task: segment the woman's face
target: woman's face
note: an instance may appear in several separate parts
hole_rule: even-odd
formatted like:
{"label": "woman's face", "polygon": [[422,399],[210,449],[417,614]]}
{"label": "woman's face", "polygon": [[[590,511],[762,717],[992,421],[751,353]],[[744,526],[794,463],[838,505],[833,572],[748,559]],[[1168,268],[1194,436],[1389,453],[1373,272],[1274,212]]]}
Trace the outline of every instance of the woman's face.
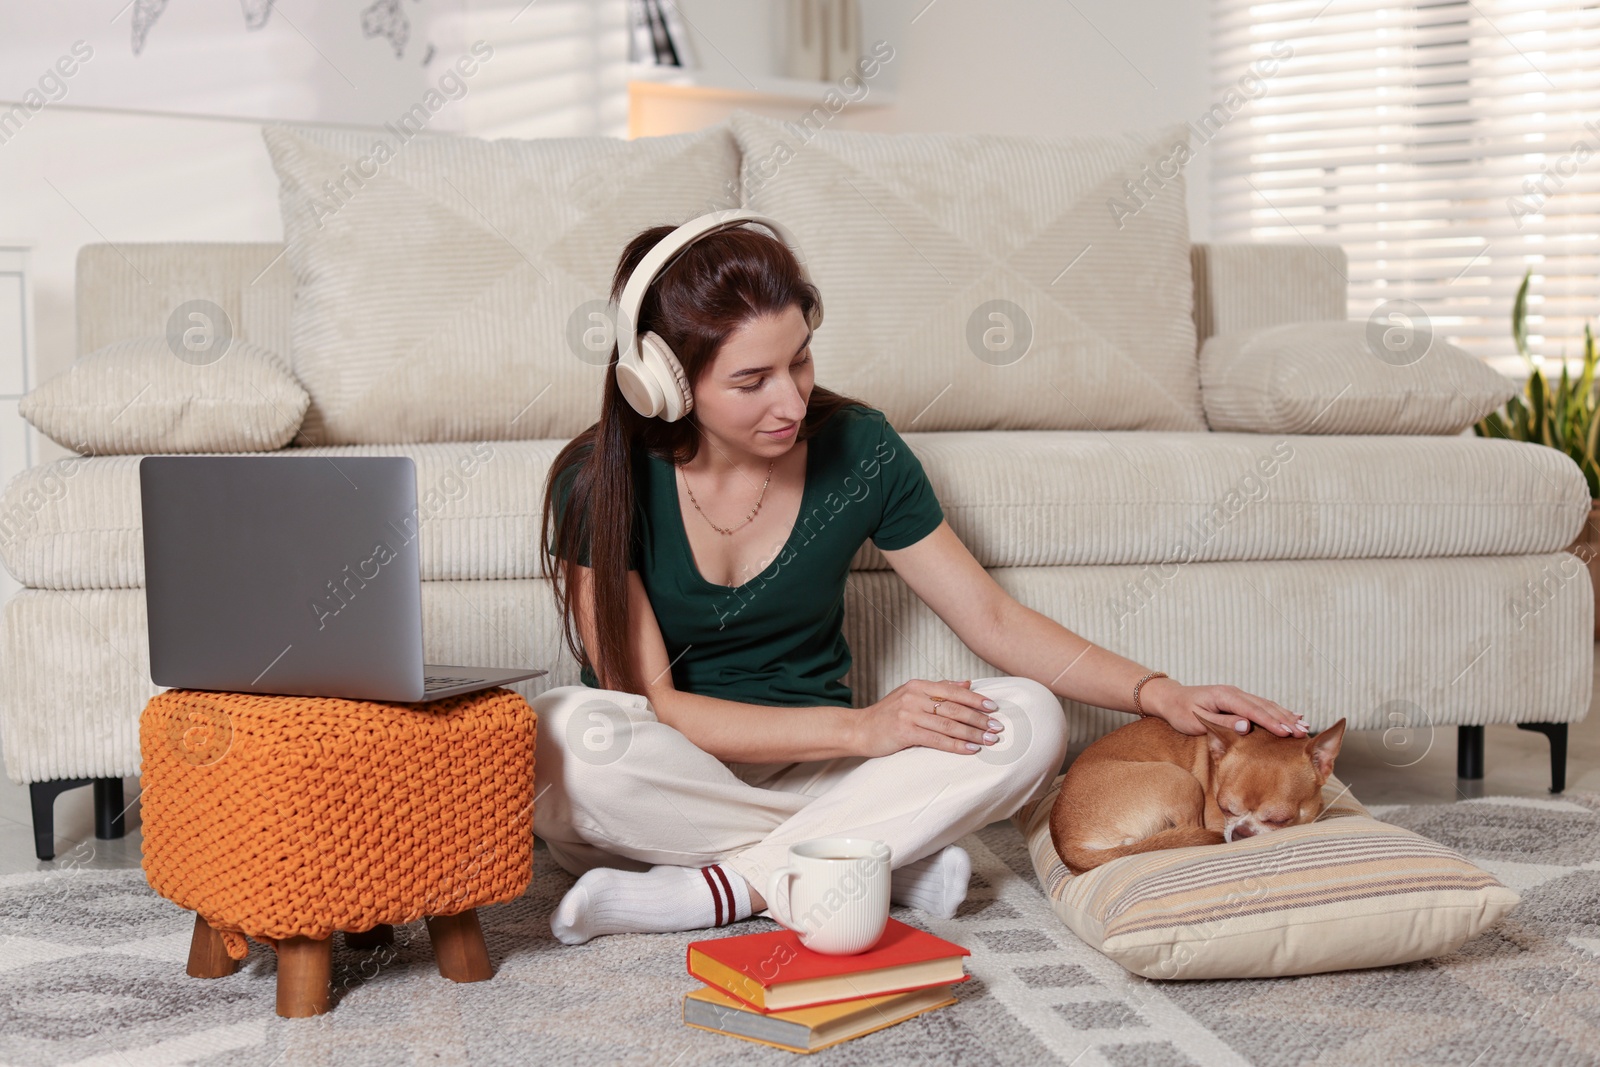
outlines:
{"label": "woman's face", "polygon": [[[791,305],[779,313],[754,318],[728,336],[710,366],[694,386],[694,414],[703,431],[736,460],[739,452],[768,459],[785,453],[793,446],[813,387],[814,369],[809,347],[811,333],[798,306]],[[781,436],[768,431],[786,431]]]}

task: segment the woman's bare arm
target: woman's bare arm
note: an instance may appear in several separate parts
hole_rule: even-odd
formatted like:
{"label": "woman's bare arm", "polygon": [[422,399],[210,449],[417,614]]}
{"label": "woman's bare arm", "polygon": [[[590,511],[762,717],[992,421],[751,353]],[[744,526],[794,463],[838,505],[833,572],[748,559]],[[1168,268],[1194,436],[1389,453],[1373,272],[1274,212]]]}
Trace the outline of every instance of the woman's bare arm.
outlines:
{"label": "woman's bare arm", "polygon": [[724,761],[748,763],[800,762],[853,755],[855,709],[833,706],[778,707],[748,704],[679,691],[667,685],[649,696],[659,720],[675,727],[699,747]]}
{"label": "woman's bare arm", "polygon": [[[943,620],[963,643],[1000,674],[1033,678],[1059,695],[1097,707],[1133,712],[1133,687],[1148,671],[1141,665],[1088,641],[1054,620],[1018,602],[982,567],[945,521],[927,536],[905,549],[883,551],[884,556],[907,585]],[[1140,708],[1160,717],[1182,733],[1204,735],[1206,720],[1249,729],[1252,721],[1284,737],[1308,732],[1300,716],[1273,702],[1228,685],[1187,686],[1169,678],[1155,678],[1140,688]]]}
{"label": "woman's bare arm", "polygon": [[[630,632],[628,646],[635,659],[635,671],[659,720],[678,730],[701,749],[724,761],[747,763],[798,762],[854,755],[856,709],[833,706],[778,707],[750,704],[679,691],[673,685],[666,649],[653,608],[637,571],[629,571]],[[579,630],[586,650],[598,648],[592,608],[591,569],[580,565],[572,597]],[[614,688],[597,668],[596,677],[602,687]]]}

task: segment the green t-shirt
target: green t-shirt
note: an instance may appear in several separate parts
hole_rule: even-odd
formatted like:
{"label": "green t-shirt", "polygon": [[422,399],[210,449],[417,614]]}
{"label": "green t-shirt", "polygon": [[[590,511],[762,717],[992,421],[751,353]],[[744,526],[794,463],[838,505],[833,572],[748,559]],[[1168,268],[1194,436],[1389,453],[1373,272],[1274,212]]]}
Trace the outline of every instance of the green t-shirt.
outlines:
{"label": "green t-shirt", "polygon": [[[944,520],[942,509],[918,459],[877,408],[850,406],[837,410],[809,442],[801,508],[789,540],[767,568],[739,586],[721,586],[705,580],[694,565],[671,462],[646,453],[636,466],[636,514],[630,566],[638,571],[662,632],[675,689],[745,703],[774,706],[852,705],[850,689],[840,681],[853,662],[843,634],[844,596],[849,564],[866,538],[883,550],[899,550],[920,541]],[[561,518],[575,468],[568,468],[556,482],[558,523]],[[583,685],[599,689],[596,675],[586,666],[580,675]],[[588,566],[586,549],[577,561]]]}

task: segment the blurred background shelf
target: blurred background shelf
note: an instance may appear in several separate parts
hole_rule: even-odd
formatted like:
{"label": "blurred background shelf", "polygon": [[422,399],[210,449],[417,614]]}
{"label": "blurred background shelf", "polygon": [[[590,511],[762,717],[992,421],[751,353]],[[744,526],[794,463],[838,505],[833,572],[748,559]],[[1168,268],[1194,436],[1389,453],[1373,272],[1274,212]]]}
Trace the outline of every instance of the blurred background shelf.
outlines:
{"label": "blurred background shelf", "polygon": [[631,65],[628,87],[629,138],[687,132],[723,121],[734,110],[746,110],[780,119],[799,121],[815,108],[828,117],[828,124],[837,128],[853,128],[852,113],[865,109],[880,109],[893,105],[893,92],[862,81],[851,95],[834,83],[762,75],[746,81],[701,76],[701,72]]}
{"label": "blurred background shelf", "polygon": [[[713,73],[630,63],[627,68],[630,91],[637,85],[659,90],[686,91],[681,95],[692,95],[688,91],[699,90],[705,93],[723,93],[757,98],[780,97],[787,99],[818,101],[831,91],[851,96],[837,81],[800,79],[767,74],[752,74],[749,79],[724,71]],[[852,106],[886,106],[894,102],[892,90],[878,84],[878,78],[864,82],[869,88],[867,95]]]}
{"label": "blurred background shelf", "polygon": [[[790,121],[824,122],[837,128],[871,128],[872,112],[882,121],[885,107],[893,106],[896,75],[892,40],[903,40],[907,16],[903,0],[780,0],[769,4],[727,3],[714,0],[673,0],[660,8],[669,13],[671,48],[664,51],[681,59],[681,65],[639,60],[650,53],[651,41],[634,40],[627,67],[629,138],[693,131],[722,121],[734,110],[743,109]],[[637,6],[658,0],[631,0]]]}
{"label": "blurred background shelf", "polygon": [[[0,486],[37,461],[36,433],[18,413],[18,402],[35,384],[29,263],[30,245],[18,242],[0,242]],[[0,515],[0,540],[9,540],[19,534],[28,522],[27,515]],[[0,604],[21,586],[0,566]]]}

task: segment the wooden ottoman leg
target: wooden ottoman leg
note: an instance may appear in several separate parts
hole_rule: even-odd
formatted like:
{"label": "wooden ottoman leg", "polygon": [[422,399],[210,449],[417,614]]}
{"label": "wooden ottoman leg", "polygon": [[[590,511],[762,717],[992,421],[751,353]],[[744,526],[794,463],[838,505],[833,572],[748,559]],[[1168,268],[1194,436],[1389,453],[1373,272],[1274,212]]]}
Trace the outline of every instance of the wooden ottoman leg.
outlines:
{"label": "wooden ottoman leg", "polygon": [[390,924],[379,924],[366,931],[355,932],[343,931],[344,944],[350,949],[360,951],[369,950],[380,946],[394,944],[394,927]]}
{"label": "wooden ottoman leg", "polygon": [[439,970],[442,976],[457,982],[472,982],[486,980],[494,975],[475,908],[450,916],[428,916],[426,921]]}
{"label": "wooden ottoman leg", "polygon": [[232,974],[237,970],[238,962],[230,957],[222,937],[197,912],[194,926],[186,971],[188,975],[199,978],[218,978]]}
{"label": "wooden ottoman leg", "polygon": [[314,939],[297,935],[277,941],[278,971],[276,987],[276,1008],[278,1016],[290,1018],[309,1017],[327,1012],[330,1006],[331,960],[332,938]]}

